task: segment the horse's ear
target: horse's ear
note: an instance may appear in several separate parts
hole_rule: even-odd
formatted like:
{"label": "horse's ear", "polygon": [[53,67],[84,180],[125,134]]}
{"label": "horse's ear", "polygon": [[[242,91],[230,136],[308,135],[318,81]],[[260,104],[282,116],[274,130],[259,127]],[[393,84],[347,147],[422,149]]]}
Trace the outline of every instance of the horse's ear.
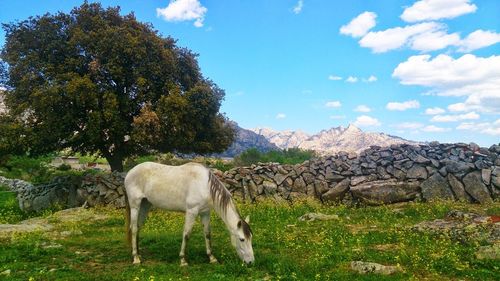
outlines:
{"label": "horse's ear", "polygon": [[248,214],[245,219],[245,221],[248,225],[250,221],[250,217]]}

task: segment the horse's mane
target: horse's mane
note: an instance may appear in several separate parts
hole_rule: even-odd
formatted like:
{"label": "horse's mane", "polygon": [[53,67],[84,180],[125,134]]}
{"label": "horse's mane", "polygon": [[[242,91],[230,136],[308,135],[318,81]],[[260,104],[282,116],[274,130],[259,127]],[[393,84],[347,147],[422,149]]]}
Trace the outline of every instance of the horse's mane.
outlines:
{"label": "horse's mane", "polygon": [[225,216],[228,208],[233,208],[239,218],[238,227],[241,227],[244,233],[245,237],[250,238],[252,234],[250,227],[246,221],[242,219],[232,200],[231,193],[227,190],[222,182],[209,170],[209,183],[210,193],[213,201],[214,207],[218,212],[220,216]]}
{"label": "horse's mane", "polygon": [[237,211],[232,202],[232,198],[231,194],[225,187],[221,181],[209,170],[209,187],[211,196],[213,201],[214,207],[217,210],[221,212],[221,214],[226,214],[228,208],[233,207],[237,213]]}

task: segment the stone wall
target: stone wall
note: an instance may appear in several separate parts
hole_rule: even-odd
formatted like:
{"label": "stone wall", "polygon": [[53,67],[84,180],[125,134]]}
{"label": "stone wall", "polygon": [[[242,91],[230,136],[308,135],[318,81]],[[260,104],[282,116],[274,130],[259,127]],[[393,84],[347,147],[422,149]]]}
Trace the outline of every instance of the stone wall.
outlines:
{"label": "stone wall", "polygon": [[261,164],[233,169],[224,173],[222,178],[232,193],[246,200],[255,201],[262,197],[271,196],[290,200],[305,196],[312,196],[324,202],[329,201],[360,202],[371,204],[383,204],[417,200],[445,199],[484,203],[500,197],[500,146],[496,145],[489,148],[481,148],[475,144],[441,144],[434,142],[427,145],[412,146],[408,145],[393,145],[385,148],[374,146],[358,154],[341,152],[336,155],[312,160],[296,165]]}
{"label": "stone wall", "polygon": [[[500,198],[500,146],[494,145],[488,149],[479,147],[475,144],[441,144],[434,142],[427,145],[395,145],[383,148],[374,146],[358,154],[341,152],[333,156],[315,159],[296,165],[284,165],[269,163],[235,168],[226,172],[214,171],[235,197],[247,201],[254,202],[265,197],[270,197],[280,200],[290,200],[310,196],[325,202],[331,201],[348,203],[385,204],[417,200],[426,201],[435,199],[458,200],[468,202],[486,203]],[[22,209],[38,211],[54,204],[58,204],[70,207],[79,206],[85,203],[90,206],[103,205],[124,206],[123,172],[106,174],[88,175],[82,178],[67,177],[59,178],[47,185],[35,186],[23,181],[0,178],[0,184],[8,186],[16,192]]]}
{"label": "stone wall", "polygon": [[81,206],[85,204],[89,206],[106,205],[121,207],[125,206],[123,193],[124,191],[123,182],[125,174],[121,173],[111,173],[107,174],[91,174],[81,177],[70,176],[58,177],[48,184],[34,185],[28,182],[22,180],[5,178],[0,176],[0,185],[8,186],[11,191],[16,192],[20,208],[26,211],[40,211],[53,206],[62,207],[74,207]]}

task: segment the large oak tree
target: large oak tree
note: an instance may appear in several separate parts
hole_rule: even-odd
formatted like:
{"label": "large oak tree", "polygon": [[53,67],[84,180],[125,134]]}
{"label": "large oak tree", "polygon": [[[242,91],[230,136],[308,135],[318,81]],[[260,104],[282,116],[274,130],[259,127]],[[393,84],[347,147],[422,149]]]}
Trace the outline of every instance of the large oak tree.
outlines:
{"label": "large oak tree", "polygon": [[133,14],[121,16],[119,8],[104,8],[98,3],[85,3],[68,13],[46,14],[15,23],[3,24],[7,39],[0,55],[5,64],[5,101],[9,114],[3,116],[0,126],[4,129],[0,138],[9,147],[23,147],[25,151],[33,155],[69,148],[74,152],[99,154],[107,159],[113,170],[122,170],[124,158],[154,151],[175,151],[185,153],[203,153],[221,152],[232,143],[235,133],[219,110],[225,92],[201,74],[195,55],[190,50],[176,46],[176,41],[169,37],[164,38],[149,24],[138,22]]}

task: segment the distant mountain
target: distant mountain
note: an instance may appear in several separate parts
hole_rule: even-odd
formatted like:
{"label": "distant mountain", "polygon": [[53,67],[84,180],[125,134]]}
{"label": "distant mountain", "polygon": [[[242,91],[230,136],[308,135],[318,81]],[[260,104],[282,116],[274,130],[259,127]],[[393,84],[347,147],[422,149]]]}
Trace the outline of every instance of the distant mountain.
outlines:
{"label": "distant mountain", "polygon": [[253,132],[260,134],[268,139],[272,143],[282,149],[295,148],[299,148],[307,150],[314,150],[322,154],[333,154],[341,151],[354,152],[358,153],[373,145],[384,146],[389,146],[392,144],[417,144],[417,142],[406,140],[402,138],[381,133],[365,132],[353,125],[350,125],[346,128],[341,126],[322,131],[314,135],[310,136],[300,131],[274,131],[270,129],[260,128],[252,129]]}
{"label": "distant mountain", "polygon": [[280,148],[266,139],[263,135],[258,134],[250,130],[245,129],[238,126],[235,122],[230,122],[236,131],[236,136],[235,140],[231,146],[224,152],[215,156],[222,157],[233,157],[245,151],[250,148],[255,148],[262,152],[267,152],[273,150],[279,150]]}
{"label": "distant mountain", "polygon": [[269,141],[277,146],[281,148],[289,148],[298,147],[306,140],[311,136],[301,131],[289,131],[291,130],[283,131],[275,131],[271,129],[267,128],[258,128],[254,129],[249,129],[256,133],[265,137]]}

